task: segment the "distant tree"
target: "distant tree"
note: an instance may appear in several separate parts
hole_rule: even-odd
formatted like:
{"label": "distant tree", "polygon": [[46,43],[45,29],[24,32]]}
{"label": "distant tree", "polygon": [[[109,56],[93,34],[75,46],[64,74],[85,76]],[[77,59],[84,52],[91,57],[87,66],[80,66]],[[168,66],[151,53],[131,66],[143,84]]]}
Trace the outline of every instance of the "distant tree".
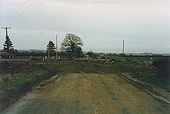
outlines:
{"label": "distant tree", "polygon": [[82,55],[83,54],[81,46],[83,46],[83,44],[80,37],[75,35],[76,34],[66,34],[66,35],[63,42],[62,42],[61,46],[61,50],[64,51],[70,55],[70,57],[73,57],[80,58]]}
{"label": "distant tree", "polygon": [[54,56],[55,54],[55,44],[51,41],[50,40],[47,46],[47,52],[49,55],[50,56]]}
{"label": "distant tree", "polygon": [[91,51],[87,52],[86,56],[87,55],[91,58],[95,57],[94,56],[94,53]]}
{"label": "distant tree", "polygon": [[3,52],[4,51],[9,52],[13,52],[14,51],[13,44],[9,37],[10,36],[6,36],[6,40],[3,46],[4,46]]}
{"label": "distant tree", "polygon": [[96,59],[100,56],[99,55],[91,51],[87,52],[86,56],[87,54],[90,58],[94,59]]}

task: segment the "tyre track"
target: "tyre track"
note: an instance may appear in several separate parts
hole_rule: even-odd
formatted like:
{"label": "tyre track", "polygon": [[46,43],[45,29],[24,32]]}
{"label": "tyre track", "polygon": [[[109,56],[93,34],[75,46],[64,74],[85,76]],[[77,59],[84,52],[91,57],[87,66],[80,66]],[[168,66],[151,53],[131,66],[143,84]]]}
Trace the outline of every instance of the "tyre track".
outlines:
{"label": "tyre track", "polygon": [[131,114],[129,111],[128,107],[126,105],[119,101],[119,100],[118,96],[117,98],[114,92],[114,90],[111,86],[107,84],[107,81],[106,83],[102,77],[104,76],[100,75],[99,76],[98,75],[99,79],[103,85],[106,90],[107,90],[108,94],[112,96],[113,103],[116,99],[118,101],[120,106],[122,106],[122,108],[120,109],[122,112],[122,114]]}
{"label": "tyre track", "polygon": [[51,82],[38,89],[36,89],[29,93],[12,107],[7,110],[4,114],[169,114],[169,110],[163,107],[150,96],[146,93],[135,87],[115,74],[94,74],[90,73],[86,74],[79,74],[76,73],[72,74],[68,74],[61,77],[61,78]]}

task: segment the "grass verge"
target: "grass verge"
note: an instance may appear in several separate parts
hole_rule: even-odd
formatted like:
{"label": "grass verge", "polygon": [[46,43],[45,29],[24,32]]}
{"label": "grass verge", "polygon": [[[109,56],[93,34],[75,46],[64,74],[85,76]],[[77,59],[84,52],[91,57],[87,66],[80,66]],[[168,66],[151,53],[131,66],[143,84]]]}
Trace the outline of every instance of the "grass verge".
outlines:
{"label": "grass verge", "polygon": [[24,94],[28,91],[31,90],[32,86],[33,86],[38,83],[45,79],[47,79],[53,76],[54,74],[46,69],[44,68],[34,68],[36,69],[32,69],[32,71],[28,73],[24,74],[20,74],[23,76],[20,76],[12,80],[9,80],[2,83],[0,83],[0,112],[1,112],[7,107],[11,104],[15,102],[17,100]]}

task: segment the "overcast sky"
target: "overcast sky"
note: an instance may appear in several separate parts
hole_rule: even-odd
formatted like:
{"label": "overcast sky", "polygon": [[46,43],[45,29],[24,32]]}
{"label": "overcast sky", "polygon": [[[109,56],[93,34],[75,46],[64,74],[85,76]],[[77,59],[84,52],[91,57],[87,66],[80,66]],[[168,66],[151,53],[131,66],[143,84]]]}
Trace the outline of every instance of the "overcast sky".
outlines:
{"label": "overcast sky", "polygon": [[[81,37],[84,43],[83,49],[84,51],[109,52],[113,53],[122,51],[122,40],[125,40],[125,51],[128,53],[144,52],[165,53],[170,53],[170,0],[0,0],[0,26],[11,26],[11,29],[9,31],[9,35],[16,49],[46,49],[47,44],[50,40],[55,41],[55,35],[58,34],[58,45],[60,45],[63,40],[66,33],[73,33]],[[3,49],[3,44],[5,40],[5,30],[0,29],[0,49]]]}

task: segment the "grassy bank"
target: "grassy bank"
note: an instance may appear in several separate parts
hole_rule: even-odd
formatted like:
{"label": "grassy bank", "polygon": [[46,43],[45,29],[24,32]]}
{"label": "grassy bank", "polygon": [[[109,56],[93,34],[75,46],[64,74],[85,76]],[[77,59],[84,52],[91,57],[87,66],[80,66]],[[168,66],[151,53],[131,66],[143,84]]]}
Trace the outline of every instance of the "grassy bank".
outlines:
{"label": "grassy bank", "polygon": [[[55,71],[54,68],[49,70],[48,65],[47,67],[36,65],[27,65],[27,69],[23,69],[25,70],[29,70],[27,72],[25,71],[20,71],[21,73],[17,75],[18,76],[10,80],[5,80],[5,81],[0,83],[0,111],[2,111],[11,104],[15,102],[17,100],[28,91],[30,91],[33,86],[38,83],[55,75]],[[13,63],[14,64],[18,65],[19,64]],[[24,67],[26,66],[21,66]]]}
{"label": "grassy bank", "polygon": [[[131,56],[113,55],[109,55],[106,57],[110,60],[121,62],[123,62],[123,64],[128,64],[130,68],[127,69],[127,73],[130,73],[132,76],[134,78],[147,83],[151,85],[155,86],[155,85],[165,89],[168,91],[170,91],[170,57],[168,56]],[[124,66],[123,66],[122,68],[128,68]]]}
{"label": "grassy bank", "polygon": [[134,66],[134,70],[129,73],[132,75],[133,79],[134,78],[149,84],[153,86],[155,86],[163,88],[167,90],[168,91],[170,91],[170,76],[167,76],[170,74],[165,74],[164,71],[161,75],[159,72],[160,68],[154,67],[156,66],[149,64],[151,65],[145,66],[147,65],[142,65]]}
{"label": "grassy bank", "polygon": [[135,78],[142,81],[152,85],[154,86],[155,85],[163,88],[167,90],[168,91],[170,91],[170,80],[168,79],[161,78],[158,74],[155,68],[149,68],[151,69],[144,68],[139,69],[141,70],[136,69],[138,70],[132,72],[131,74],[133,77],[134,78]]}

